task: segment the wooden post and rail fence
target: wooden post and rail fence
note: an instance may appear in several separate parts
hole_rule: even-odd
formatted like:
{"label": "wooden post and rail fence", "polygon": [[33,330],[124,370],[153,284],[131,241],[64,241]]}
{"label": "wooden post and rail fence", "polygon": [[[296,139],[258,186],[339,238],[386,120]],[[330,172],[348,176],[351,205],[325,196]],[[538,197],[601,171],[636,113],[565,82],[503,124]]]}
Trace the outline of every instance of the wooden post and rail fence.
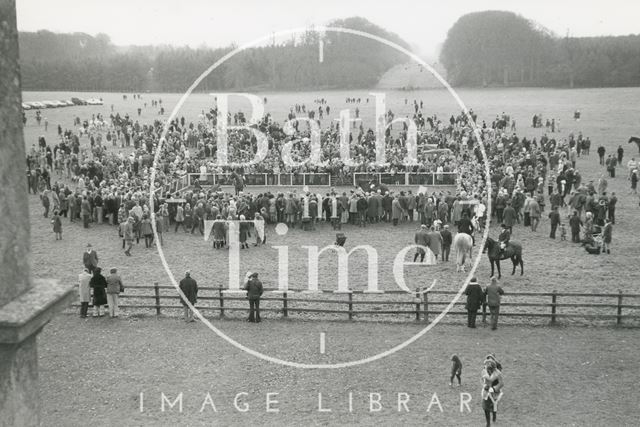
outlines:
{"label": "wooden post and rail fence", "polygon": [[[450,304],[457,291],[424,291],[418,287],[413,295],[399,290],[394,290],[379,294],[369,294],[360,290],[354,290],[347,293],[339,293],[332,290],[320,290],[315,293],[310,293],[304,289],[291,289],[280,291],[274,288],[266,288],[261,300],[261,312],[278,314],[283,318],[291,318],[291,314],[331,315],[331,320],[342,318],[350,320],[359,319],[394,320],[413,320],[417,322],[430,322]],[[626,319],[628,326],[640,326],[640,313],[640,294],[626,293],[588,293],[554,292],[507,292],[502,298],[500,316],[502,323],[509,323],[509,318],[547,319],[551,325],[558,324],[560,319],[573,319],[595,321],[606,320],[621,326]],[[156,284],[128,287],[120,296],[119,310],[130,311],[150,310],[158,315],[182,308],[177,290],[172,285],[160,285]],[[216,312],[221,319],[234,312],[248,313],[248,303],[243,292],[228,293],[227,288],[200,286],[196,308],[206,315]],[[446,316],[461,317],[468,315],[465,309],[466,297],[464,293]],[[487,312],[486,305],[481,312],[484,322]]]}

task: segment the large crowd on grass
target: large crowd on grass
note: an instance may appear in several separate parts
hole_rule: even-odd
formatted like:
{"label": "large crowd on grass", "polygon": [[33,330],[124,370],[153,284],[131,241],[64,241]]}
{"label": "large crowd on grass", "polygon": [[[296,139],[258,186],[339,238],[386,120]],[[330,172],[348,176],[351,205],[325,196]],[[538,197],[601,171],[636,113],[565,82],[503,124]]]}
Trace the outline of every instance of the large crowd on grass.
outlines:
{"label": "large crowd on grass", "polygon": [[[516,223],[523,222],[534,230],[543,215],[566,208],[562,215],[550,215],[551,221],[560,228],[569,214],[577,212],[577,220],[568,221],[573,235],[582,233],[578,240],[593,240],[594,226],[615,221],[616,196],[607,194],[604,176],[596,182],[584,180],[576,166],[577,156],[589,153],[584,149],[586,138],[579,134],[560,140],[543,135],[539,140],[518,137],[513,122],[503,113],[488,126],[485,122],[478,126],[490,171],[491,188],[487,187],[484,157],[470,121],[476,121],[475,113],[461,114],[442,120],[435,116],[425,117],[417,107],[412,118],[418,130],[418,165],[405,166],[407,124],[386,131],[387,167],[375,165],[375,133],[358,122],[349,131],[351,158],[359,162],[359,166],[345,166],[339,155],[340,124],[332,121],[320,130],[323,164],[291,167],[283,161],[282,147],[295,139],[291,156],[296,160],[308,158],[310,129],[306,122],[294,120],[303,110],[297,105],[284,124],[276,123],[268,113],[254,127],[267,135],[269,149],[265,160],[245,168],[229,168],[216,166],[216,111],[203,112],[196,121],[187,121],[184,117],[167,123],[165,139],[160,142],[166,124],[161,120],[143,124],[126,114],[96,115],[84,121],[76,117],[73,130],[64,130],[59,126],[55,144],[49,144],[42,136],[26,156],[29,190],[42,198],[45,218],[54,211],[54,226],[61,231],[62,218],[82,221],[85,227],[104,222],[119,226],[124,240],[139,240],[152,235],[149,195],[154,157],[159,147],[154,187],[159,189],[186,173],[231,173],[237,191],[221,191],[220,187],[195,186],[180,194],[153,193],[153,205],[158,231],[180,230],[203,233],[205,220],[246,220],[253,228],[256,220],[268,223],[286,222],[290,227],[314,226],[318,221],[365,226],[370,223],[416,221],[426,225],[457,224],[464,215],[472,218],[475,229],[481,229],[487,220],[487,204],[491,197],[492,217],[511,231]],[[332,189],[319,194],[302,190],[287,192],[245,191],[243,176],[254,172],[285,173],[317,172],[346,175],[359,171],[370,172],[454,172],[457,177],[456,190],[400,191],[374,184],[344,191]],[[228,156],[236,162],[251,160],[258,142],[249,128],[230,130]],[[239,112],[228,116],[229,125],[245,124],[244,114]],[[622,160],[620,152],[613,162],[607,158],[607,168],[616,167]],[[215,239],[219,248],[227,239],[220,235]],[[389,110],[384,120],[393,120],[394,114]],[[243,247],[248,233],[241,232]],[[439,150],[425,150],[427,144]],[[81,139],[89,140],[89,144],[80,144]]]}

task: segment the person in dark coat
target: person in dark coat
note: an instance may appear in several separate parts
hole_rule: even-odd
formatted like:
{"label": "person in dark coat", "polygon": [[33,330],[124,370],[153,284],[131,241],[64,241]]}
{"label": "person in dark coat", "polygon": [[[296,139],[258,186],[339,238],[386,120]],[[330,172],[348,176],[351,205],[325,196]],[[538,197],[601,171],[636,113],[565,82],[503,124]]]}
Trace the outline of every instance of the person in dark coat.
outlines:
{"label": "person in dark coat", "polygon": [[247,297],[249,300],[250,311],[249,315],[248,322],[257,323],[261,322],[259,305],[261,296],[263,293],[263,289],[262,282],[258,278],[258,273],[253,273],[249,275],[249,279],[245,285],[244,289],[247,291]]}
{"label": "person in dark coat", "polygon": [[572,238],[572,242],[575,243],[580,243],[580,236],[579,236],[582,223],[577,211],[574,211],[573,216],[570,218],[569,223],[571,230]]}
{"label": "person in dark coat", "polygon": [[604,226],[602,230],[602,253],[610,254],[610,246],[612,238],[612,222],[608,217],[605,221]]}
{"label": "person in dark coat", "polygon": [[462,364],[458,356],[454,354],[451,359],[452,363],[452,366],[449,386],[453,386],[453,380],[457,377],[458,382],[458,386],[461,386],[461,378]]}
{"label": "person in dark coat", "polygon": [[105,277],[101,273],[101,269],[97,266],[93,271],[93,276],[90,281],[89,285],[93,290],[93,295],[94,317],[102,317],[100,311],[100,307],[107,304],[106,290],[107,286],[107,282]]}
{"label": "person in dark coat", "polygon": [[558,212],[558,206],[554,206],[549,214],[551,230],[550,233],[550,237],[551,239],[555,239],[556,235],[556,231],[559,224],[560,224],[561,218],[559,213]]}
{"label": "person in dark coat", "polygon": [[511,200],[508,200],[502,214],[502,222],[506,225],[509,230],[509,233],[512,234],[513,232],[513,225],[515,225],[517,221],[517,214],[515,210],[512,206]]}
{"label": "person in dark coat", "polygon": [[450,249],[452,244],[452,235],[449,229],[449,225],[444,225],[443,229],[440,233],[442,237],[442,258],[443,262],[448,262],[449,260]]}
{"label": "person in dark coat", "polygon": [[416,262],[420,255],[420,262],[424,262],[426,251],[421,247],[429,247],[430,241],[430,237],[426,225],[421,225],[421,227],[416,233],[414,237],[414,244],[422,246],[416,248],[416,252],[414,256],[413,262]]}
{"label": "person in dark coat", "polygon": [[185,272],[185,278],[182,279],[179,284],[180,289],[184,295],[184,298],[181,297],[181,302],[184,307],[184,318],[185,322],[193,322],[193,312],[186,303],[185,298],[192,306],[196,304],[197,300],[198,287],[196,281],[190,277],[190,271]]}
{"label": "person in dark coat", "polygon": [[97,252],[93,249],[91,244],[87,244],[87,250],[83,254],[83,264],[86,269],[92,274],[97,267],[98,261],[98,257]]}
{"label": "person in dark coat", "polygon": [[468,328],[476,328],[476,320],[477,312],[480,308],[484,299],[484,293],[477,280],[474,276],[465,290],[465,294],[467,297],[466,307],[468,314]]}

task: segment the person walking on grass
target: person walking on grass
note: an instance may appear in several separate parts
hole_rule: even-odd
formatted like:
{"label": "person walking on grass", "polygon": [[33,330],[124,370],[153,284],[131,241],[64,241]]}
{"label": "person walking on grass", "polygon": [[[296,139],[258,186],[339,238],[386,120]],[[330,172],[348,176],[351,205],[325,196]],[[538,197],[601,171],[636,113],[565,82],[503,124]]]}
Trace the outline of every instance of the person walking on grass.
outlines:
{"label": "person walking on grass", "polygon": [[187,271],[184,278],[180,281],[179,285],[180,289],[184,295],[184,299],[181,295],[181,302],[184,308],[184,322],[194,322],[193,311],[188,307],[186,300],[193,306],[196,304],[197,300],[198,286],[196,281],[190,277],[190,271]]}
{"label": "person walking on grass", "polygon": [[109,314],[111,318],[118,317],[118,304],[119,294],[125,290],[120,277],[117,273],[117,268],[110,268],[110,275],[106,279],[107,285],[106,292],[107,302],[109,310]]}
{"label": "person walking on grass", "polygon": [[107,304],[107,300],[106,291],[107,283],[105,277],[101,273],[101,269],[98,267],[96,267],[93,273],[93,277],[91,279],[89,284],[93,291],[93,295],[94,317],[102,317],[100,310],[101,306]]}
{"label": "person walking on grass", "polygon": [[498,322],[499,311],[501,300],[501,296],[505,294],[503,290],[497,283],[497,278],[493,275],[490,280],[491,280],[490,285],[488,285],[485,292],[487,305],[488,305],[490,313],[490,324],[492,330],[496,330]]}
{"label": "person walking on grass", "polygon": [[258,273],[251,273],[247,282],[244,288],[247,292],[247,296],[249,300],[250,311],[249,314],[248,322],[257,323],[261,322],[260,313],[260,299],[263,292],[263,287],[262,283],[258,278]]}

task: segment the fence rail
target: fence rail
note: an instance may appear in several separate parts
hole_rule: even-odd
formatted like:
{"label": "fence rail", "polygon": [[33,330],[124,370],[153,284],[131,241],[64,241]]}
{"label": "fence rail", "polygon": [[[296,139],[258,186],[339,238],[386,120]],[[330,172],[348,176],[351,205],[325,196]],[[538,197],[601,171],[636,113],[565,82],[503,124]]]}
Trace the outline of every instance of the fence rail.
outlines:
{"label": "fence rail", "polygon": [[[399,290],[388,291],[383,294],[368,294],[360,290],[344,293],[328,290],[320,290],[316,293],[310,293],[304,289],[290,289],[283,291],[276,289],[266,289],[262,299],[261,311],[276,313],[287,319],[293,313],[309,313],[339,315],[351,320],[358,316],[384,315],[404,318],[409,317],[417,321],[429,321],[430,317],[439,315],[457,292],[451,291],[424,291],[418,287],[413,295]],[[554,292],[516,292],[505,295],[501,303],[501,309],[509,308],[507,312],[500,311],[500,318],[547,318],[551,324],[556,324],[561,319],[615,320],[615,325],[621,325],[624,320],[640,320],[640,294],[625,293],[561,293]],[[146,285],[127,288],[119,297],[124,300],[132,300],[132,304],[120,304],[119,308],[126,310],[135,309],[149,309],[160,315],[163,310],[182,309],[175,287],[155,283],[151,286]],[[249,312],[244,293],[228,292],[228,288],[201,286],[196,307],[205,312],[217,312],[222,319],[229,312]],[[466,310],[456,310],[465,306],[464,295],[447,315],[454,316],[467,315]],[[486,305],[482,308],[483,321],[486,316]],[[144,301],[151,300],[151,304]]]}
{"label": "fence rail", "polygon": [[428,172],[406,173],[383,173],[379,172],[371,173],[357,172],[353,174],[353,185],[356,186],[363,182],[367,183],[372,180],[378,184],[390,185],[407,186],[425,185],[426,186],[453,186],[457,184],[457,178],[458,174],[454,172]]}
{"label": "fence rail", "polygon": [[[255,173],[253,174],[247,174],[243,175],[246,185],[253,186],[295,186],[299,185],[316,186],[330,186],[332,182],[331,174],[327,173],[302,173],[298,174],[286,173],[272,174],[274,173]],[[234,184],[231,173],[208,173],[204,174],[196,173],[192,173],[188,175],[188,185],[194,185],[198,182],[202,185],[206,185],[210,186],[217,185],[225,185],[230,186]]]}

